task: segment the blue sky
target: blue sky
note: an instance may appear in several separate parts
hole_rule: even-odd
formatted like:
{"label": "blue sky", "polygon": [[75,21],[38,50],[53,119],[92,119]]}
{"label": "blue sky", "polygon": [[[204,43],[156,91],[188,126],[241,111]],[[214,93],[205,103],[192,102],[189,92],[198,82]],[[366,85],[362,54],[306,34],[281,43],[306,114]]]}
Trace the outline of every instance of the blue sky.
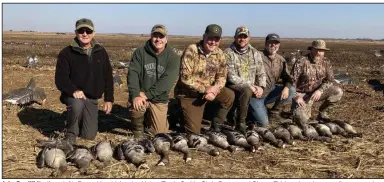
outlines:
{"label": "blue sky", "polygon": [[158,23],[166,25],[171,35],[188,35],[199,36],[203,34],[206,26],[212,23],[222,25],[224,36],[232,36],[238,26],[244,25],[249,28],[252,36],[264,37],[269,33],[278,33],[281,37],[292,38],[363,38],[384,39],[384,4],[3,4],[3,30],[30,30],[46,32],[73,32],[75,21],[83,17],[93,19],[97,33],[131,33],[136,34],[149,33],[152,26]]}

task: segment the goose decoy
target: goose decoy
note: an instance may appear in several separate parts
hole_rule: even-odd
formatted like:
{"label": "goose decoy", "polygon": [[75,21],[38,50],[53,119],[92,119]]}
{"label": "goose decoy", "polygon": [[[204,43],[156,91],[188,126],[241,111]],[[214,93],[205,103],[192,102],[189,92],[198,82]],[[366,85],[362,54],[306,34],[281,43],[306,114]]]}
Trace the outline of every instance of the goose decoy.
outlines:
{"label": "goose decoy", "polygon": [[374,50],[374,54],[376,57],[380,57],[384,54],[384,50]]}
{"label": "goose decoy", "polygon": [[285,143],[284,145],[283,141],[276,139],[276,138],[271,131],[266,128],[262,127],[257,127],[254,125],[250,125],[250,127],[249,128],[257,132],[263,139],[263,141],[267,141],[268,142],[274,146],[278,148],[285,148]]}
{"label": "goose decoy", "polygon": [[192,133],[187,136],[188,142],[188,146],[191,148],[195,148],[199,151],[201,151],[207,153],[212,156],[217,156],[220,154],[219,152],[213,145],[209,144],[208,145],[208,141],[207,136],[205,136],[201,134],[194,134]]}
{"label": "goose decoy", "polygon": [[68,154],[67,155],[67,159],[68,157],[69,161],[75,164],[79,170],[80,174],[86,174],[88,170],[88,168],[92,160],[93,162],[94,158],[94,157],[88,147],[81,145],[75,145],[74,148],[74,150]]}
{"label": "goose decoy", "polygon": [[113,77],[113,81],[114,85],[120,86],[119,87],[120,89],[123,85],[122,79],[121,79],[120,75],[114,75]]}
{"label": "goose decoy", "polygon": [[160,156],[161,157],[158,163],[156,164],[159,166],[164,166],[168,164],[169,162],[169,153],[170,149],[173,147],[173,142],[172,138],[169,134],[163,133],[159,133],[154,136],[153,141],[154,146],[156,153],[158,153]]}
{"label": "goose decoy", "polygon": [[293,145],[294,143],[292,139],[293,139],[293,138],[290,133],[287,129],[280,126],[275,129],[273,133],[277,140],[278,139],[279,139],[286,143],[290,145]]}
{"label": "goose decoy", "polygon": [[33,56],[29,56],[28,55],[26,65],[24,65],[28,68],[35,68],[37,66],[38,60],[36,55],[31,55]]}
{"label": "goose decoy", "polygon": [[174,150],[183,153],[183,158],[186,163],[192,160],[192,158],[191,158],[187,139],[185,135],[181,133],[174,133],[172,134],[171,134],[173,141],[173,145],[172,150]]}
{"label": "goose decoy", "polygon": [[208,130],[203,132],[203,134],[207,136],[208,140],[208,144],[209,143],[215,146],[223,149],[226,150],[230,151],[232,154],[236,149],[237,148],[233,146],[228,143],[227,136],[224,134],[220,132],[215,131],[211,131]]}
{"label": "goose decoy", "polygon": [[42,106],[45,103],[46,99],[46,94],[45,94],[43,89],[35,87],[35,81],[32,77],[27,86],[28,87],[13,90],[3,95],[3,100],[12,104],[21,105],[21,106],[26,105],[32,104],[34,102],[38,102],[38,100],[42,100],[41,101]]}
{"label": "goose decoy", "polygon": [[66,155],[63,150],[57,148],[46,146],[40,151],[37,157],[37,164],[38,168],[42,168],[46,166],[51,168],[55,169],[55,172],[53,174],[53,176],[59,176],[63,174],[67,169],[67,166]]}
{"label": "goose decoy", "polygon": [[104,167],[110,164],[111,161],[113,156],[113,148],[110,141],[100,141],[95,145],[90,148],[91,151],[95,158],[96,159],[103,163]]}
{"label": "goose decoy", "polygon": [[123,142],[119,144],[116,148],[116,156],[117,160],[125,160],[128,162],[133,164],[138,168],[142,167],[143,168],[149,168],[147,164],[146,166],[145,153],[145,148],[141,145],[138,144],[134,139],[130,139],[130,140],[123,141]]}

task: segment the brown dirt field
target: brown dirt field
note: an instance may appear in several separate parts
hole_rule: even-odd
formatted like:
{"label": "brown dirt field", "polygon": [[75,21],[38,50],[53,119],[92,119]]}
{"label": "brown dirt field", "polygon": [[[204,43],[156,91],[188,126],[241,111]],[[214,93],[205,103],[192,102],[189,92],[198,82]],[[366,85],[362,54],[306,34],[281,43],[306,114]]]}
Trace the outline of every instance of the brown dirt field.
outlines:
{"label": "brown dirt field", "polygon": [[[82,176],[75,172],[76,168],[72,166],[69,169],[70,173],[65,176],[71,178],[384,178],[384,134],[384,113],[376,107],[383,106],[383,93],[373,91],[367,83],[367,79],[376,79],[383,80],[383,75],[373,73],[384,63],[384,57],[376,58],[372,50],[384,47],[384,42],[375,42],[348,40],[326,40],[331,50],[325,54],[332,62],[334,70],[347,71],[350,75],[358,80],[357,84],[343,86],[344,94],[339,106],[332,115],[332,117],[349,121],[357,130],[363,133],[363,138],[344,138],[337,135],[330,144],[314,141],[297,141],[296,145],[282,149],[278,149],[266,144],[266,149],[255,153],[238,151],[233,154],[223,150],[219,157],[212,157],[197,151],[192,151],[192,161],[188,164],[184,163],[180,154],[172,152],[170,165],[165,167],[155,167],[159,157],[156,153],[148,156],[149,170],[136,169],[132,164],[121,161],[114,161],[112,165],[100,170],[92,165],[89,171],[93,174]],[[25,33],[3,32],[3,58],[2,73],[3,93],[26,85],[31,77],[35,77],[37,86],[44,88],[48,98],[46,104],[42,106],[35,104],[28,108],[22,110],[15,106],[6,105],[3,101],[2,114],[3,124],[2,139],[2,154],[3,178],[48,178],[52,170],[47,168],[40,169],[35,165],[38,149],[34,147],[37,138],[62,135],[65,117],[63,113],[66,107],[59,102],[59,92],[54,83],[54,76],[56,57],[60,50],[71,42],[73,35],[56,35],[52,33]],[[96,35],[97,40],[103,43],[109,53],[112,60],[130,60],[130,49],[143,44],[149,38],[145,36],[113,35]],[[116,143],[129,137],[128,123],[115,118],[106,116],[100,111],[100,131],[95,141],[78,140],[80,144],[90,146],[101,140],[110,139]],[[125,118],[127,96],[126,74],[123,75],[124,86],[120,88],[115,87],[115,102],[113,113]],[[296,49],[305,50],[312,40],[300,39],[283,39],[280,52],[292,51]],[[170,37],[169,43],[182,50],[189,44],[199,41],[199,37]],[[23,68],[26,57],[32,54],[38,55],[40,67],[32,69]],[[256,38],[251,41],[252,46],[262,50],[263,38]],[[220,47],[225,49],[230,43],[232,38],[225,38]],[[23,42],[36,42],[34,46]],[[99,100],[101,110],[103,101]],[[48,43],[50,47],[45,47],[44,43]]]}

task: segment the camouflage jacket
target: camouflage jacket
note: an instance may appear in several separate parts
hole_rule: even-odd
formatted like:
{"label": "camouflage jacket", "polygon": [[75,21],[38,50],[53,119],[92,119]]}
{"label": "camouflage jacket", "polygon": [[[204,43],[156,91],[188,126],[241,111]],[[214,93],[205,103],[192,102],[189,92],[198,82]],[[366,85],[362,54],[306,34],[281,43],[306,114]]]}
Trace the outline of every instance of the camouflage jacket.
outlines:
{"label": "camouflage jacket", "polygon": [[229,84],[239,85],[246,86],[250,87],[255,85],[263,87],[266,87],[266,73],[265,73],[262,61],[262,57],[261,53],[250,45],[247,46],[247,50],[243,53],[238,51],[233,43],[232,43],[229,48],[225,49],[225,53],[227,61],[228,69],[228,80]]}
{"label": "camouflage jacket", "polygon": [[329,60],[325,56],[322,60],[315,62],[313,61],[309,54],[306,56],[302,57],[296,61],[294,65],[291,73],[293,81],[293,85],[296,89],[297,92],[304,93],[310,93],[316,90],[323,92],[331,86],[332,86],[334,80],[334,76],[333,72],[332,67]]}
{"label": "camouflage jacket", "polygon": [[225,86],[227,74],[227,68],[225,56],[222,50],[218,48],[213,52],[207,55],[203,51],[202,45],[202,41],[198,42],[200,43],[193,44],[187,47],[183,54],[181,61],[180,72],[180,77],[177,85],[175,89],[175,94],[178,96],[196,96],[205,93],[206,88],[213,85],[217,86],[221,89]]}
{"label": "camouflage jacket", "polygon": [[286,60],[280,55],[278,53],[272,60],[269,56],[264,49],[262,58],[266,75],[266,86],[263,93],[265,96],[272,90],[270,90],[278,81],[281,78],[283,82],[283,85],[289,88],[292,86],[292,79],[288,72]]}

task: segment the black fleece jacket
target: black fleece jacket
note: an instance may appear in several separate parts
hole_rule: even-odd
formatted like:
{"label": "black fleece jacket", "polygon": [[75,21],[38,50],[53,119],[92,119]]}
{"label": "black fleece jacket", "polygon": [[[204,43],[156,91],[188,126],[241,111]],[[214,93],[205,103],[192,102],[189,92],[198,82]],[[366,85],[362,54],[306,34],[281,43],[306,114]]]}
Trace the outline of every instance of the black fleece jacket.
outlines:
{"label": "black fleece jacket", "polygon": [[96,99],[101,98],[104,92],[104,101],[109,102],[114,102],[114,97],[112,69],[109,59],[109,57],[104,47],[98,44],[94,45],[90,56],[89,56],[83,52],[82,48],[72,45],[65,47],[59,54],[57,60],[55,76],[55,84],[62,94],[73,98],[74,91],[79,90],[83,91],[87,98]]}

